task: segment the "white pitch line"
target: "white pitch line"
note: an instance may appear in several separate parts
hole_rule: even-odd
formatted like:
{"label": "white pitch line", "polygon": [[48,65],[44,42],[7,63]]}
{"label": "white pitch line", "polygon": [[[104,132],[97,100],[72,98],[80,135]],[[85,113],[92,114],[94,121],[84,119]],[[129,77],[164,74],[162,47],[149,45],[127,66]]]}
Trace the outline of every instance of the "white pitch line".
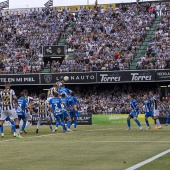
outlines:
{"label": "white pitch line", "polygon": [[[24,138],[25,139],[38,138],[43,137],[56,135],[57,134],[57,135],[60,134],[64,134],[62,133],[55,133],[55,134],[51,134],[43,135],[28,137]],[[77,131],[79,132],[83,132],[88,131],[86,132],[91,131],[97,131],[108,130],[115,129],[113,128],[108,128],[106,129],[97,129],[91,130]],[[8,140],[4,140],[0,141],[0,143],[12,141],[19,140],[17,139],[10,139]],[[73,131],[71,132],[67,132],[70,133],[75,132]]]}
{"label": "white pitch line", "polygon": [[144,165],[149,163],[169,153],[170,153],[170,149],[167,150],[152,157],[148,159],[133,166],[126,169],[124,170],[136,170],[136,169],[141,167],[144,166]]}

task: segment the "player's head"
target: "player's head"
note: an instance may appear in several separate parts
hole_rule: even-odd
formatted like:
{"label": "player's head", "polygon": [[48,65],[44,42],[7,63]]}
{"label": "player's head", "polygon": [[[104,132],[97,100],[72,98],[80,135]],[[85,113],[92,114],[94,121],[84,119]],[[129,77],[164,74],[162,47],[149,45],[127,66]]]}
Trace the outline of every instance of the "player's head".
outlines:
{"label": "player's head", "polygon": [[11,83],[7,81],[6,83],[5,81],[5,88],[7,88],[7,89],[11,87]]}
{"label": "player's head", "polygon": [[150,97],[153,97],[154,95],[153,91],[150,91],[149,94]]}
{"label": "player's head", "polygon": [[65,98],[66,96],[65,92],[64,94],[63,92],[61,95],[62,98]]}
{"label": "player's head", "polygon": [[45,100],[46,98],[46,94],[45,93],[41,93],[39,97],[40,97],[41,100]]}
{"label": "player's head", "polygon": [[145,101],[148,97],[148,95],[146,94],[144,94],[143,98]]}
{"label": "player's head", "polygon": [[28,95],[28,91],[26,89],[24,90],[23,91],[26,97]]}
{"label": "player's head", "polygon": [[134,97],[133,96],[132,94],[128,94],[127,99],[130,100]]}
{"label": "player's head", "polygon": [[58,97],[59,96],[58,92],[53,92],[53,97]]}
{"label": "player's head", "polygon": [[65,87],[63,83],[61,83],[60,88],[64,88]]}
{"label": "player's head", "polygon": [[75,96],[75,92],[72,91],[70,94],[71,96]]}
{"label": "player's head", "polygon": [[24,97],[25,95],[26,94],[22,91],[20,94],[20,97]]}
{"label": "player's head", "polygon": [[60,78],[60,81],[63,85],[65,83],[64,78],[64,76]]}

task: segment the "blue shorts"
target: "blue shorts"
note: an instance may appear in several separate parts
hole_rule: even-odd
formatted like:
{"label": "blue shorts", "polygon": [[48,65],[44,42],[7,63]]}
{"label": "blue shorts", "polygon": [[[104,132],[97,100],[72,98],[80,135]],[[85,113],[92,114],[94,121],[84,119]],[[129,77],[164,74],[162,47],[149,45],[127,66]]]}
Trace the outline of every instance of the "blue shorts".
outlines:
{"label": "blue shorts", "polygon": [[133,111],[135,112],[131,112],[129,115],[130,118],[138,117],[138,114],[140,113]]}
{"label": "blue shorts", "polygon": [[70,117],[69,113],[67,112],[62,113],[64,114],[64,119],[68,117]]}
{"label": "blue shorts", "polygon": [[54,115],[57,121],[65,119],[64,118],[64,114],[60,114],[58,115]]}
{"label": "blue shorts", "polygon": [[18,119],[20,122],[21,118],[22,120],[26,119],[26,115],[24,114],[20,115],[18,115]]}
{"label": "blue shorts", "polygon": [[151,117],[155,117],[153,115],[153,112],[151,110],[150,112],[146,112],[145,114],[145,118]]}
{"label": "blue shorts", "polygon": [[80,116],[75,112],[77,111],[73,111],[71,112],[70,113],[70,117],[72,118]]}
{"label": "blue shorts", "polygon": [[10,121],[10,117],[8,115],[5,120],[8,121]]}

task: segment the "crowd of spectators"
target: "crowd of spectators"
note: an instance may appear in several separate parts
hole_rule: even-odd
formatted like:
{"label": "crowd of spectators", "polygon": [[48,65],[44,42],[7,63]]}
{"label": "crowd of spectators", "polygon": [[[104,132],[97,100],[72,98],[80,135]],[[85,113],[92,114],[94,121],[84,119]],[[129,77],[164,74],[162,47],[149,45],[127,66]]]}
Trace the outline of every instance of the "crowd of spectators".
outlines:
{"label": "crowd of spectators", "polygon": [[151,40],[147,49],[147,53],[143,56],[141,56],[136,66],[137,69],[169,69],[170,67],[170,3],[161,3],[163,4],[159,7],[162,8],[161,13],[161,19],[157,26],[156,30]]}
{"label": "crowd of spectators", "polygon": [[65,29],[70,23],[72,19],[72,14],[68,14],[64,12],[58,11],[47,10],[45,11],[32,11],[27,15],[9,15],[8,12],[0,18],[0,52],[1,56],[0,61],[1,59],[0,66],[0,72],[9,73],[33,73],[40,72],[44,67],[44,63],[42,53],[42,46],[49,45],[57,45],[60,38],[65,37]]}
{"label": "crowd of spectators", "polygon": [[112,6],[108,7],[108,10],[105,10],[102,6],[95,9],[94,10],[90,9],[80,8],[75,11],[76,25],[74,31],[70,31],[68,35],[67,42],[68,47],[74,50],[74,59],[70,61],[67,60],[62,63],[68,70],[72,70],[72,67],[79,71],[105,71],[122,70],[129,69],[130,64],[143,42],[155,19],[156,14],[152,13],[149,13],[150,4],[146,3],[139,4],[141,5],[133,4],[118,7],[114,11]]}
{"label": "crowd of spectators", "polygon": [[[83,7],[77,9],[72,13],[66,8],[60,11],[51,9],[44,11],[32,11],[27,15],[10,15],[7,11],[5,16],[0,15],[0,73],[34,73],[41,72],[45,67],[50,68],[52,72],[59,72],[104,71],[124,70],[129,69],[131,63],[146,37],[157,16],[162,15],[163,17],[162,21],[159,23],[158,28],[149,45],[147,54],[141,57],[139,62],[137,64],[137,69],[161,68],[165,68],[169,67],[169,20],[170,14],[168,11],[169,7],[169,3],[155,3],[151,2],[147,3],[121,5],[114,10],[111,4],[106,10],[101,6],[87,9]],[[58,45],[58,43],[61,38],[66,38],[66,45],[74,54],[74,58],[70,60],[68,56],[61,62],[63,63],[54,60],[50,63],[44,63],[42,52],[42,46],[49,45]],[[67,28],[68,35],[65,34]]]}

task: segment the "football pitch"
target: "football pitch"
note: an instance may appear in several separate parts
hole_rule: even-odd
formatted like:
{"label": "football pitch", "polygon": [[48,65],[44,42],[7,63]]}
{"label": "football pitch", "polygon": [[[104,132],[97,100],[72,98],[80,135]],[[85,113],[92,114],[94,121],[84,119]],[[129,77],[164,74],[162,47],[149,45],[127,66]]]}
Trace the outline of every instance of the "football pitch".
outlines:
{"label": "football pitch", "polygon": [[[169,149],[170,149],[170,125],[159,130],[149,129],[145,129],[145,125],[143,120],[143,116],[140,117],[144,130],[140,131],[136,124],[132,123],[132,128],[130,131],[126,131],[127,127],[125,123],[126,122],[125,115],[105,115],[93,115],[93,125],[85,126],[78,126],[77,131],[68,132],[63,135],[61,126],[56,133],[50,133],[48,126],[41,126],[39,134],[35,134],[36,126],[31,126],[27,128],[28,134],[23,135],[24,139],[15,139],[10,132],[10,128],[5,126],[5,138],[0,138],[0,169],[5,170],[54,170],[52,169],[61,170],[120,170],[127,169],[137,164],[155,156]],[[156,170],[161,169],[170,169],[170,153],[167,153],[159,158],[148,163],[137,169],[144,170],[152,169]],[[151,127],[154,127],[153,123]]]}

